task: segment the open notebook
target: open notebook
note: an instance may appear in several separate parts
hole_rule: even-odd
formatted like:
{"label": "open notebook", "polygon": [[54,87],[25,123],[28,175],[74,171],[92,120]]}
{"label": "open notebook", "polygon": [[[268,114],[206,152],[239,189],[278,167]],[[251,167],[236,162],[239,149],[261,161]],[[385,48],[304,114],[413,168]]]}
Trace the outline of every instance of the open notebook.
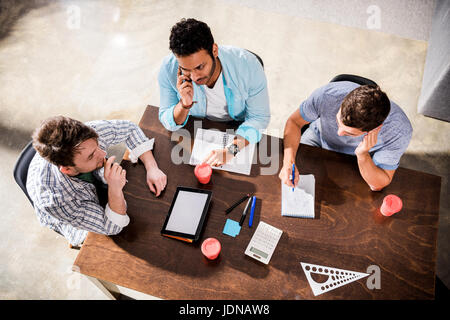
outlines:
{"label": "open notebook", "polygon": [[307,175],[300,175],[298,184],[292,192],[292,188],[281,182],[282,193],[281,210],[282,216],[287,216],[305,218],[314,218],[315,216],[314,210],[315,198],[315,180],[314,175],[311,174]]}
{"label": "open notebook", "polygon": [[[234,139],[235,135],[215,130],[208,130],[199,128],[196,134],[189,164],[192,165],[196,165],[202,162],[213,149],[222,149]],[[219,167],[211,167],[214,169],[223,170],[248,175],[250,175],[251,167],[255,150],[255,144],[249,144],[244,148],[231,160],[227,163]]]}

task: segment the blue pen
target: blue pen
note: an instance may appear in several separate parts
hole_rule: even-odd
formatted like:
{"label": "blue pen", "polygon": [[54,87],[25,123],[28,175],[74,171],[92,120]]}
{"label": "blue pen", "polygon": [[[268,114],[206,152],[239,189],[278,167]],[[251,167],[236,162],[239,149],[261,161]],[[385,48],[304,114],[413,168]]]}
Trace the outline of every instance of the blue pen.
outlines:
{"label": "blue pen", "polygon": [[292,189],[293,192],[294,190],[295,184],[294,180],[295,182],[295,165],[293,162],[292,167],[292,183],[294,186]]}
{"label": "blue pen", "polygon": [[255,206],[256,200],[256,196],[253,196],[252,202],[251,211],[249,219],[249,227],[253,227],[252,226],[253,219]]}

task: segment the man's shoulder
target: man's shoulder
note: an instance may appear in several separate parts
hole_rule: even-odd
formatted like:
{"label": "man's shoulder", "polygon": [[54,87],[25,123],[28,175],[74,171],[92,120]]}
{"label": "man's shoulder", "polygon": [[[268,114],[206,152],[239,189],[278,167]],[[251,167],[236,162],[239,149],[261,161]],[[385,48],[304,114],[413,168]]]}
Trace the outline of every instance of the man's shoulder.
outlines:
{"label": "man's shoulder", "polygon": [[318,88],[314,90],[312,94],[310,95],[309,100],[313,101],[317,104],[318,108],[324,111],[333,115],[333,120],[336,113],[345,97],[353,90],[359,86],[358,84],[346,81],[341,82],[331,82]]}
{"label": "man's shoulder", "polygon": [[413,129],[409,119],[401,107],[391,100],[390,102],[391,109],[388,116],[382,125],[389,128],[392,133],[399,134],[406,137],[411,137]]}
{"label": "man's shoulder", "polygon": [[54,193],[58,188],[61,183],[61,179],[57,176],[62,175],[62,174],[57,167],[46,160],[36,153],[29,166],[27,180],[27,189],[34,202],[38,199],[43,191],[48,191],[49,195]]}
{"label": "man's shoulder", "polygon": [[166,72],[170,72],[174,70],[177,71],[178,69],[178,61],[173,53],[169,53],[169,54],[165,56],[162,60],[160,70],[160,72],[164,71]]}
{"label": "man's shoulder", "polygon": [[129,120],[123,119],[113,119],[109,120],[91,120],[84,123],[86,125],[90,127],[95,130],[100,135],[102,131],[107,130],[121,130],[126,129],[130,126],[136,126],[134,125],[136,124]]}
{"label": "man's shoulder", "polygon": [[219,45],[219,59],[225,64],[233,64],[239,66],[252,66],[256,62],[259,64],[255,55],[246,49],[229,45]]}
{"label": "man's shoulder", "polygon": [[360,86],[359,84],[353,82],[347,81],[340,81],[336,82],[330,82],[323,86],[318,89],[318,92],[324,95],[335,97],[344,97],[350,93],[352,91]]}

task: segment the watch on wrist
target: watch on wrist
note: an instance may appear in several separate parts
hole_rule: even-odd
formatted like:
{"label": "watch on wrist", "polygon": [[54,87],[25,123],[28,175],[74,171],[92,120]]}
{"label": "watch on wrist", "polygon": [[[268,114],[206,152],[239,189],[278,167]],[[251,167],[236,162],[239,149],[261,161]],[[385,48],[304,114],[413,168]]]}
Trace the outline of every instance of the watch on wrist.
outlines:
{"label": "watch on wrist", "polygon": [[233,142],[231,143],[230,144],[226,146],[228,152],[232,154],[233,156],[237,156],[236,155],[240,150],[238,146]]}

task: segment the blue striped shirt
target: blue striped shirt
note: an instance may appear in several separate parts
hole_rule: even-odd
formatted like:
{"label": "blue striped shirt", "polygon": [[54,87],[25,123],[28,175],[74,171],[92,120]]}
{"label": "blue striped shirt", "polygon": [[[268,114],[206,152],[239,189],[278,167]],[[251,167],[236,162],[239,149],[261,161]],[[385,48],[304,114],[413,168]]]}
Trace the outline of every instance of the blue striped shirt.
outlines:
{"label": "blue striped shirt", "polygon": [[[120,215],[112,211],[107,204],[105,209],[100,205],[94,184],[61,173],[57,166],[50,163],[36,153],[30,164],[27,179],[27,190],[34,204],[35,211],[40,224],[60,233],[73,245],[80,245],[86,237],[89,231],[100,234],[111,235],[119,234],[129,221],[128,215]],[[98,142],[100,148],[105,151],[111,146],[124,142],[130,151],[130,160],[135,163],[141,154],[153,148],[154,139],[149,140],[138,126],[129,121],[123,120],[102,120],[85,123],[96,131],[99,137]]]}

